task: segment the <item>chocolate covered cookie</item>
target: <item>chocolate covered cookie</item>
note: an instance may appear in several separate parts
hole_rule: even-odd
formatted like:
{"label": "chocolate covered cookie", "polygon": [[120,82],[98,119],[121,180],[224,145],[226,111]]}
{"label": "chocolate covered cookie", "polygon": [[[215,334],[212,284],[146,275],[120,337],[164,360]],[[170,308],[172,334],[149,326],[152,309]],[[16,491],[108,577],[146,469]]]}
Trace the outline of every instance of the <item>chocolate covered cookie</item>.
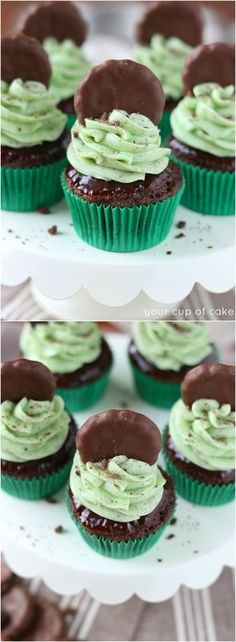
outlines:
{"label": "chocolate covered cookie", "polygon": [[80,47],[86,38],[87,28],[86,23],[78,7],[73,2],[67,1],[43,2],[37,8],[33,8],[25,19],[22,26],[22,31],[26,34],[35,38],[42,43],[46,38],[51,37],[55,38],[59,42],[69,39],[76,43]]}
{"label": "chocolate covered cookie", "polygon": [[217,83],[222,87],[235,84],[235,49],[233,44],[221,42],[215,42],[215,43],[199,45],[188,58],[183,74],[183,79],[185,94],[191,94],[194,87],[199,84],[211,82],[212,83]]}
{"label": "chocolate covered cookie", "polygon": [[37,401],[51,401],[55,392],[56,384],[53,376],[49,369],[42,364],[36,361],[32,361],[25,359],[19,359],[17,360],[7,361],[1,364],[1,378],[2,400],[3,401],[7,400],[16,403],[24,397]]}
{"label": "chocolate covered cookie", "polygon": [[48,88],[51,74],[51,68],[47,54],[36,39],[20,33],[14,36],[6,36],[1,39],[1,77],[5,82],[10,83],[15,79],[19,78],[24,81],[36,81],[42,83]]}
{"label": "chocolate covered cookie", "polygon": [[176,37],[193,46],[197,46],[202,39],[203,21],[200,3],[194,1],[190,2],[165,0],[160,2],[150,3],[142,16],[136,27],[135,35],[137,42],[143,45],[148,45],[153,35],[158,34],[162,34],[165,38]]}

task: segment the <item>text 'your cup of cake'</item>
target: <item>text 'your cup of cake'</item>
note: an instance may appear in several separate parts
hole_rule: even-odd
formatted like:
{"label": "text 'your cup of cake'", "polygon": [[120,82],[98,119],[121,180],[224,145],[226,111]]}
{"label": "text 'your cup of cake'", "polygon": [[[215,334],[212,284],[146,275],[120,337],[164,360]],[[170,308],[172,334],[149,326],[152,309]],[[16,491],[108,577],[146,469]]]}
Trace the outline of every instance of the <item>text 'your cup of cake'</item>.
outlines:
{"label": "text 'your cup of cake'", "polygon": [[170,150],[161,146],[160,134],[157,125],[162,115],[165,99],[163,89],[157,77],[146,67],[130,60],[110,60],[92,69],[78,87],[74,102],[77,119],[71,131],[71,140],[67,152],[69,164],[63,173],[62,183],[66,199],[77,234],[88,243],[100,249],[119,252],[134,252],[157,245],[165,239],[172,225],[176,209],[182,194],[184,182],[178,167],[170,161]]}
{"label": "text 'your cup of cake'", "polygon": [[38,6],[31,8],[29,13],[23,22],[22,31],[28,35],[38,40],[48,55],[52,70],[52,75],[50,81],[50,88],[60,109],[67,115],[67,126],[70,128],[74,123],[76,117],[74,110],[74,94],[79,82],[83,79],[91,66],[82,50],[82,46],[86,38],[87,32],[87,25],[78,7],[72,2],[55,1],[57,2],[46,2],[42,3]]}
{"label": "text 'your cup of cake'", "polygon": [[23,499],[35,500],[52,495],[64,486],[69,476],[75,448],[75,438],[77,430],[73,417],[65,410],[63,398],[55,394],[56,385],[54,376],[46,366],[39,362],[22,359],[8,361],[2,364],[1,373],[1,388],[2,392],[1,415],[1,484],[4,491],[10,494]]}
{"label": "text 'your cup of cake'", "polygon": [[233,45],[224,43],[213,43],[208,45],[201,45],[193,51],[186,63],[183,76],[185,92],[186,96],[178,104],[171,114],[171,121],[173,136],[169,143],[172,151],[172,157],[179,166],[185,178],[185,188],[180,202],[190,209],[203,214],[223,216],[233,215],[235,211],[235,65],[235,51]]}
{"label": "text 'your cup of cake'", "polygon": [[177,401],[171,411],[169,425],[164,434],[163,441],[163,451],[167,469],[174,482],[176,491],[186,499],[193,503],[211,506],[217,506],[233,500],[235,496],[235,367],[222,364],[214,363],[200,365],[187,373],[182,384],[182,398]]}
{"label": "text 'your cup of cake'", "polygon": [[58,202],[63,196],[60,179],[61,173],[66,163],[66,150],[68,142],[68,131],[65,127],[67,117],[56,106],[56,101],[53,97],[49,88],[51,74],[51,67],[46,53],[38,41],[23,34],[19,34],[15,36],[2,38],[1,47],[1,148],[2,162],[1,176],[2,208],[6,210],[20,211],[32,211],[44,207],[48,207]]}
{"label": "text 'your cup of cake'", "polygon": [[164,93],[166,98],[164,112],[159,125],[163,144],[171,133],[170,114],[184,95],[182,75],[185,63],[193,48],[202,43],[203,29],[204,24],[200,3],[176,1],[160,1],[155,3],[149,3],[138,23],[135,32],[135,39],[137,43],[134,54],[135,60],[147,66],[159,79],[163,87]]}

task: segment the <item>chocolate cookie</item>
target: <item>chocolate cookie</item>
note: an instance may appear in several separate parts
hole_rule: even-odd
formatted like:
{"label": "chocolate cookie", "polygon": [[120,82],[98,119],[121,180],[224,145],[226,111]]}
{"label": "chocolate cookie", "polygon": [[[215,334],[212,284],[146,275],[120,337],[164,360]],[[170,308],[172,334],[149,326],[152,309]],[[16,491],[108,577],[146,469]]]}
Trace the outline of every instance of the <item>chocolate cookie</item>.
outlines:
{"label": "chocolate cookie", "polygon": [[235,49],[233,44],[219,42],[214,43],[199,45],[190,55],[186,63],[183,75],[184,93],[191,95],[193,87],[202,83],[213,82],[217,83],[223,87],[235,84]]}
{"label": "chocolate cookie", "polygon": [[95,462],[121,455],[143,461],[151,465],[155,464],[159,453],[161,449],[161,434],[155,423],[145,416],[132,410],[120,410],[112,409],[100,413],[88,419],[79,430],[76,439],[76,445],[83,462]]}
{"label": "chocolate cookie", "polygon": [[1,39],[1,78],[8,83],[10,83],[15,79],[19,78],[24,81],[35,81],[43,83],[48,88],[51,75],[51,68],[47,54],[36,39],[32,38],[20,33],[14,36],[6,36]]}
{"label": "chocolate cookie", "polygon": [[65,1],[55,2],[44,2],[35,9],[28,15],[23,24],[22,31],[30,36],[36,38],[39,42],[43,42],[47,37],[54,37],[57,41],[61,42],[67,39],[72,40],[76,45],[81,46],[86,37],[87,31],[87,25],[82,16],[78,8],[73,2]]}
{"label": "chocolate cookie", "polygon": [[2,624],[2,639],[3,641],[20,639],[20,637],[30,625],[34,616],[33,603],[33,599],[24,587],[25,586],[15,585],[4,595],[2,597],[2,611],[3,615]]}
{"label": "chocolate cookie", "polygon": [[159,122],[163,112],[165,100],[164,92],[158,78],[145,66],[130,60],[107,60],[107,61],[92,68],[85,78],[80,84],[75,94],[74,105],[76,113],[80,122],[84,124],[85,118],[99,119],[104,114],[108,114],[114,109],[126,110],[129,113],[140,113],[146,116],[155,124]]}
{"label": "chocolate cookie", "polygon": [[191,370],[185,377],[181,387],[183,402],[190,407],[196,401],[200,399],[213,399],[219,402],[219,404],[230,404],[233,411],[235,408],[235,367],[218,363],[201,365]]}
{"label": "chocolate cookie", "polygon": [[54,395],[56,386],[55,380],[53,375],[48,368],[41,363],[25,359],[19,359],[17,360],[7,361],[1,365],[1,383],[2,401],[8,400],[16,403],[25,397],[37,401],[51,401]]}
{"label": "chocolate cookie", "polygon": [[166,38],[177,37],[186,43],[192,46],[196,46],[202,41],[203,25],[203,20],[200,2],[169,1],[162,1],[149,5],[138,23],[136,28],[135,39],[142,45],[148,45],[153,35],[160,34]]}

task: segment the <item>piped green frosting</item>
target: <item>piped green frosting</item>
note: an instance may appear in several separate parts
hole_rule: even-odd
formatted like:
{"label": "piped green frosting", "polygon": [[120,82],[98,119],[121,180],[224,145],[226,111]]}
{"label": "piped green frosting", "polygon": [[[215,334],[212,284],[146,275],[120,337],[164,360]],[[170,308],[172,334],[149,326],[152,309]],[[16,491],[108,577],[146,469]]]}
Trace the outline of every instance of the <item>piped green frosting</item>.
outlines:
{"label": "piped green frosting", "polygon": [[143,64],[151,70],[159,79],[163,87],[166,98],[169,99],[177,100],[183,96],[183,86],[182,75],[186,60],[192,50],[190,46],[180,39],[175,37],[166,38],[160,34],[156,34],[151,39],[150,46],[138,46],[135,51],[134,57],[137,62]]}
{"label": "piped green frosting", "polygon": [[68,39],[61,42],[59,42],[54,38],[50,37],[43,41],[43,46],[49,57],[52,69],[52,74],[50,86],[53,95],[57,103],[73,96],[79,84],[89,70],[91,65],[83,53],[80,47],[76,46],[74,42]]}

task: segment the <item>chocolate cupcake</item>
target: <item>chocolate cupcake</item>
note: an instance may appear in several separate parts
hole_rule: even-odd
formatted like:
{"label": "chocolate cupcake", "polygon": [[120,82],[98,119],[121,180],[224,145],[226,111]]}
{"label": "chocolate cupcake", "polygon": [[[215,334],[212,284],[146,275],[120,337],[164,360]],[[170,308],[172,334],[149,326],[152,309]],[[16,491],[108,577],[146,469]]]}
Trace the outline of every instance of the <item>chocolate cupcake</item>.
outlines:
{"label": "chocolate cupcake", "polygon": [[179,397],[181,392],[181,384],[186,374],[192,367],[202,363],[214,362],[218,355],[215,347],[211,342],[208,326],[201,322],[141,321],[135,323],[133,327],[133,337],[128,352],[136,389],[142,398],[153,405],[164,408],[170,408]]}
{"label": "chocolate cupcake", "polygon": [[183,77],[185,92],[186,96],[178,105],[171,115],[171,122],[173,133],[173,137],[170,142],[172,157],[179,166],[185,178],[185,188],[181,201],[184,206],[203,214],[223,216],[233,215],[235,210],[235,92],[234,49],[233,45],[222,43],[214,43],[209,45],[201,45],[193,51],[186,64]]}
{"label": "chocolate cupcake", "polygon": [[182,398],[178,400],[171,410],[169,425],[164,434],[163,445],[163,451],[168,471],[174,482],[177,492],[186,499],[194,503],[212,506],[224,504],[234,499],[235,489],[235,367],[215,363],[210,365],[205,364],[193,369],[186,375],[182,384]]}
{"label": "chocolate cupcake", "polygon": [[1,407],[1,445],[2,449],[1,460],[1,481],[3,490],[22,499],[38,499],[51,495],[60,489],[65,484],[69,474],[74,453],[74,442],[76,434],[76,425],[72,417],[65,411],[63,399],[55,394],[55,380],[51,372],[41,363],[24,359],[4,362],[1,369],[2,402]]}
{"label": "chocolate cupcake", "polygon": [[172,225],[175,212],[183,190],[183,182],[181,174],[176,166],[169,162],[170,150],[161,147],[159,131],[156,126],[161,117],[165,100],[163,90],[159,81],[149,69],[130,60],[110,60],[93,68],[79,86],[74,101],[77,118],[71,132],[71,141],[67,153],[69,165],[63,174],[62,183],[66,199],[73,221],[76,232],[88,243],[98,248],[110,251],[125,252],[137,251],[151,247],[161,242],[167,235]]}
{"label": "chocolate cupcake", "polygon": [[47,54],[36,40],[23,34],[1,38],[1,67],[2,81],[1,106],[2,206],[4,210],[23,211],[31,211],[43,206],[48,207],[59,201],[62,197],[60,175],[65,165],[68,140],[68,132],[65,128],[66,117],[56,106],[56,102],[48,88],[50,82],[51,70]]}
{"label": "chocolate cupcake", "polygon": [[85,541],[95,550],[103,555],[122,559],[136,556],[147,551],[156,543],[172,516],[175,505],[175,496],[171,479],[158,467],[157,460],[161,447],[161,435],[156,425],[148,418],[131,410],[109,410],[88,419],[79,431],[76,440],[77,449],[70,477],[69,510],[76,525]]}
{"label": "chocolate cupcake", "polygon": [[26,18],[23,23],[22,30],[29,36],[36,38],[42,45],[48,55],[52,69],[52,74],[50,82],[50,87],[58,107],[68,116],[67,124],[69,128],[73,125],[76,118],[74,108],[74,94],[79,82],[83,79],[91,66],[84,54],[81,47],[86,39],[87,31],[87,26],[79,9],[74,3],[69,1],[63,2],[50,2],[44,3],[36,7]]}
{"label": "chocolate cupcake", "polygon": [[182,75],[185,63],[193,48],[202,42],[203,28],[203,21],[200,3],[192,2],[160,1],[149,5],[140,19],[136,27],[135,38],[138,44],[135,50],[135,60],[147,66],[161,80],[166,99],[164,112],[159,125],[161,133],[162,143],[166,141],[171,133],[170,114],[184,94]]}
{"label": "chocolate cupcake", "polygon": [[49,368],[55,377],[57,392],[64,400],[67,409],[74,412],[93,406],[104,394],[109,382],[112,363],[112,353],[106,341],[102,336],[96,323],[88,322],[49,322],[36,323],[25,323],[20,339],[20,347],[24,356],[30,359],[39,360]]}

